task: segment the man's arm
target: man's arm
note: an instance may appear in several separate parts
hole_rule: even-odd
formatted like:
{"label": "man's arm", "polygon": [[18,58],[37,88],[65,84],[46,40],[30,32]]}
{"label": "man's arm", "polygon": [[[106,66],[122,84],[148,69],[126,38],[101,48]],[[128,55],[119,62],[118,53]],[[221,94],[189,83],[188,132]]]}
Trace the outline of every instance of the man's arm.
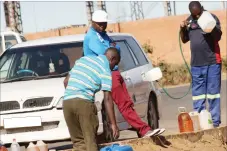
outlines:
{"label": "man's arm", "polygon": [[180,36],[183,43],[187,43],[189,41],[189,37],[187,28],[191,19],[191,16],[190,16],[180,24]]}
{"label": "man's arm", "polygon": [[221,39],[222,34],[220,21],[219,20],[217,17],[218,16],[213,15],[213,16],[216,21],[216,25],[212,32],[211,33],[211,34],[214,38],[216,41],[220,41]]}
{"label": "man's arm", "polygon": [[115,116],[114,111],[114,106],[112,97],[111,92],[107,91],[104,91],[104,102],[105,108],[107,112],[110,122],[113,133],[113,135],[115,139],[119,137],[119,130],[117,125]]}
{"label": "man's arm", "polygon": [[117,125],[115,116],[114,111],[114,106],[112,97],[111,92],[107,91],[104,91],[104,104],[107,111],[108,117],[109,115],[110,122],[111,124],[116,125]]}
{"label": "man's arm", "polygon": [[181,28],[183,27],[180,28],[180,33],[181,39],[183,43],[187,43],[189,40],[188,32],[186,28],[186,27]]}
{"label": "man's arm", "polygon": [[104,93],[104,102],[105,108],[107,112],[111,125],[111,129],[112,127],[114,137],[117,138],[119,137],[119,132],[115,116],[114,111],[114,106],[112,97],[111,93],[112,85],[112,78],[110,69],[106,69],[108,70],[107,72],[103,72],[101,75],[102,87],[101,89]]}
{"label": "man's arm", "polygon": [[65,90],[68,84],[68,82],[70,75],[68,74],[64,80],[63,84],[64,82],[64,84]]}

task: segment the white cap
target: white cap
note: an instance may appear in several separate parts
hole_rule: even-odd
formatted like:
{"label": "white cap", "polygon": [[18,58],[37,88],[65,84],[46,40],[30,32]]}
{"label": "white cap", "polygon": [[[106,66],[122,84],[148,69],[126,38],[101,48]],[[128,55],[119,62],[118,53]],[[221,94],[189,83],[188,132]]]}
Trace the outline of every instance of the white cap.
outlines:
{"label": "white cap", "polygon": [[97,10],[93,13],[92,17],[92,21],[97,22],[107,22],[111,20],[108,20],[108,15],[105,11],[101,10]]}

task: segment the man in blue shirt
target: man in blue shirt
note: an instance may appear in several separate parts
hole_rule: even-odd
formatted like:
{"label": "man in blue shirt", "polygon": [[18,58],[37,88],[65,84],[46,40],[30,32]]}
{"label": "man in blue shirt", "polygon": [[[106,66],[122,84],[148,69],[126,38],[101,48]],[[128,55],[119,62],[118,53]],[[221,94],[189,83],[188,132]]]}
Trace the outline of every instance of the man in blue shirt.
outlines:
{"label": "man in blue shirt", "polygon": [[104,101],[105,107],[111,123],[111,127],[113,131],[113,136],[118,139],[119,135],[119,131],[116,122],[114,111],[113,101],[110,92],[111,92],[112,84],[111,70],[118,64],[120,60],[120,56],[116,48],[109,48],[104,55],[92,56],[85,56],[76,61],[74,66],[71,70],[69,74],[64,81],[65,91],[63,105],[63,111],[64,115],[69,131],[73,145],[74,151],[98,151],[96,139],[99,123],[97,115],[97,109],[94,103],[94,99],[95,93],[101,90],[104,91]]}
{"label": "man in blue shirt", "polygon": [[[161,129],[151,130],[151,129],[149,125],[142,121],[136,112],[133,108],[133,103],[129,95],[124,81],[118,70],[118,66],[115,66],[114,70],[112,73],[112,96],[114,101],[118,107],[120,112],[128,123],[139,132],[142,137],[148,136],[148,137],[158,133],[159,134],[163,133],[166,129],[159,130]],[[106,50],[110,47],[116,47],[120,54],[120,48],[116,45],[114,43],[106,33],[106,29],[108,20],[107,18],[108,16],[106,12],[101,10],[98,10],[93,13],[92,18],[92,27],[88,30],[84,40],[83,46],[84,52],[84,56],[96,56],[102,54],[104,54]]]}

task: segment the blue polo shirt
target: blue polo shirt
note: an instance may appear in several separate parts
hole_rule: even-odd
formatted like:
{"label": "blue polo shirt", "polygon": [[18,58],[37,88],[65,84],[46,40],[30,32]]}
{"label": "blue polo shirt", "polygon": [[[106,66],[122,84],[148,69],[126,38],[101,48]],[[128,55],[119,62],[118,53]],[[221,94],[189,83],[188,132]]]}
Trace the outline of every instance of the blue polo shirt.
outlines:
{"label": "blue polo shirt", "polygon": [[[106,33],[107,32],[97,32],[92,26],[87,33],[84,39],[83,46],[84,56],[93,56],[104,55],[106,51],[110,46],[111,48],[111,43],[113,42],[110,38]],[[120,48],[121,47],[117,46],[116,47],[120,54]],[[118,66],[117,66],[113,69],[116,70],[118,69]]]}
{"label": "blue polo shirt", "polygon": [[93,102],[94,100],[95,93],[101,90],[106,91],[111,91],[112,85],[112,80],[110,68],[109,66],[109,62],[105,55],[101,55],[97,56],[87,56],[83,57],[76,61],[74,66],[69,73],[70,75],[66,89],[64,95],[64,100],[74,99],[75,98],[79,98],[89,100]]}

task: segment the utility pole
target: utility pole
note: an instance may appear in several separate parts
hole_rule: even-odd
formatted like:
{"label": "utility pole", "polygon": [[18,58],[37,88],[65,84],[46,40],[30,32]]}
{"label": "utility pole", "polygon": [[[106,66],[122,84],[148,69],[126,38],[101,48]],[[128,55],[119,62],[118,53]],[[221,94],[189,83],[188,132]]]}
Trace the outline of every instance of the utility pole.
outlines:
{"label": "utility pole", "polygon": [[140,1],[130,1],[131,11],[131,19],[134,20],[144,19],[144,15],[143,11],[142,2]]}
{"label": "utility pole", "polygon": [[97,1],[97,3],[98,9],[106,11],[106,2],[104,1]]}
{"label": "utility pole", "polygon": [[170,1],[164,1],[163,4],[164,6],[165,16],[171,16],[172,12],[171,13],[171,8]]}
{"label": "utility pole", "polygon": [[94,11],[94,2],[92,1],[86,1],[87,17],[88,17],[88,25],[91,25],[92,19],[92,15]]}
{"label": "utility pole", "polygon": [[224,11],[226,8],[225,4],[226,2],[225,1],[221,1],[223,9]]}
{"label": "utility pole", "polygon": [[5,14],[6,26],[11,28],[12,30],[17,32],[19,33],[23,33],[22,21],[21,17],[21,13],[20,2],[18,1],[5,1],[4,4],[4,10]]}
{"label": "utility pole", "polygon": [[173,4],[174,16],[176,15],[176,1],[173,1]]}

